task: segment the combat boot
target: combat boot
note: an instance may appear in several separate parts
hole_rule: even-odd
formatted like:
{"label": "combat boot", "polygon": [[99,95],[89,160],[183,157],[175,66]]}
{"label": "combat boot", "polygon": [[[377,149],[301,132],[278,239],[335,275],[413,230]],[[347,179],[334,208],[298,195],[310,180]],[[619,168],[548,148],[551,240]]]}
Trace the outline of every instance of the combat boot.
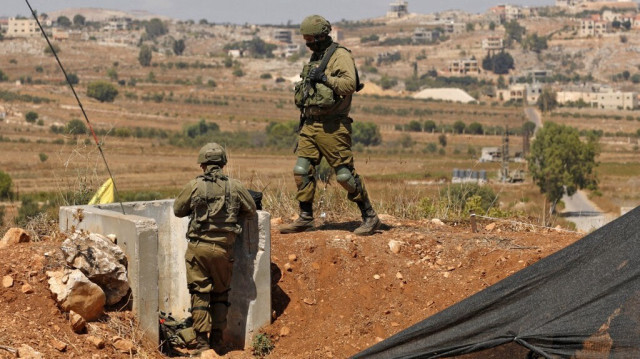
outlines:
{"label": "combat boot", "polygon": [[207,337],[207,333],[205,332],[197,332],[196,337],[196,342],[195,347],[194,349],[190,351],[190,356],[198,356],[203,352],[210,349],[209,341]]}
{"label": "combat boot", "polygon": [[355,229],[353,233],[357,235],[364,236],[372,235],[382,224],[376,213],[373,209],[371,204],[368,199],[363,201],[356,202],[361,212],[363,223],[359,227]]}
{"label": "combat boot", "polygon": [[299,202],[300,209],[299,216],[295,221],[288,225],[283,226],[279,229],[281,234],[286,234],[302,232],[314,227],[313,226],[313,217],[312,202]]}
{"label": "combat boot", "polygon": [[221,354],[224,348],[223,345],[223,334],[222,330],[218,329],[212,329],[209,335],[209,346],[217,352],[215,353]]}

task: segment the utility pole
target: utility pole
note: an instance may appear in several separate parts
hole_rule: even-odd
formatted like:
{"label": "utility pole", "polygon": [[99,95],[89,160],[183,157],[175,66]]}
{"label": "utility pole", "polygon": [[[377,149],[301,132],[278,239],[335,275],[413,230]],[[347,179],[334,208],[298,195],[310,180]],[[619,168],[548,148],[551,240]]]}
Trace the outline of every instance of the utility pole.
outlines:
{"label": "utility pole", "polygon": [[509,163],[508,165],[509,159],[509,131],[506,125],[504,137],[503,135],[502,155],[501,182],[505,182],[509,181]]}

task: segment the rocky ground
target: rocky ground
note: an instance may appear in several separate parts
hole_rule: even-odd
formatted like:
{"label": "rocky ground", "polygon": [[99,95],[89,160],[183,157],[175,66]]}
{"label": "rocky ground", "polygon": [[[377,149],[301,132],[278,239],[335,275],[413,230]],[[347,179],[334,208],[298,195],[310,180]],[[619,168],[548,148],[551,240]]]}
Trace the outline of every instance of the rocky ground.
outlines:
{"label": "rocky ground", "polygon": [[[272,233],[272,271],[273,323],[264,329],[264,334],[274,346],[268,358],[345,358],[366,348],[496,282],[579,239],[579,234],[511,222],[479,223],[477,233],[472,233],[470,223],[427,221],[407,221],[384,217],[387,228],[370,237],[358,237],[350,234],[359,222],[321,223],[317,230],[291,235],[280,235],[275,228],[283,221],[274,218]],[[41,241],[0,245],[0,316],[4,323],[0,327],[0,358],[14,358],[18,349],[24,358],[30,350],[39,352],[42,358],[157,358],[163,357],[154,347],[143,342],[131,312],[113,307],[97,321],[88,323],[86,333],[74,333],[68,314],[60,311],[48,288],[46,271],[61,268],[64,262],[60,250],[63,235],[41,237]],[[252,350],[225,353],[224,358],[253,358]]]}

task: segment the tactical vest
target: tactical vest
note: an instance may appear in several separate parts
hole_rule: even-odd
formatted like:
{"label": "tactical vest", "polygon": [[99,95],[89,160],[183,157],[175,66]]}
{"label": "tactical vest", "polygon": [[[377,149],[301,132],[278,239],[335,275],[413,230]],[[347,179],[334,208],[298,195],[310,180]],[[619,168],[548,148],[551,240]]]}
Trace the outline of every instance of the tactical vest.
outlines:
{"label": "tactical vest", "polygon": [[231,231],[239,234],[239,228],[237,225],[237,220],[239,209],[239,199],[236,191],[231,191],[230,185],[228,177],[221,174],[207,173],[196,178],[196,187],[191,199],[191,203],[192,217],[190,221],[189,228],[189,233],[216,232],[226,232]]}
{"label": "tactical vest", "polygon": [[[334,51],[331,51],[328,59],[322,58],[315,61],[311,61],[304,66],[300,76],[302,80],[296,83],[294,89],[294,98],[296,106],[300,109],[311,106],[316,106],[322,108],[330,107],[336,104],[341,98],[335,94],[333,90],[327,86],[321,83],[311,83],[308,77],[310,70],[316,67],[320,67],[324,59],[327,63]],[[341,48],[350,51],[342,46],[336,44],[336,49]],[[326,70],[326,63],[325,68],[321,70]]]}

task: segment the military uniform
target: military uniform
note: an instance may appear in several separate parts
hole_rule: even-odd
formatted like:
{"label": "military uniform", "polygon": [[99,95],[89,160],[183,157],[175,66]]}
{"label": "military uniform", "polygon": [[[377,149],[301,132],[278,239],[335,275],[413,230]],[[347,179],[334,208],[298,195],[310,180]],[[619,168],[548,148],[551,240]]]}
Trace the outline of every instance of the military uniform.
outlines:
{"label": "military uniform", "polygon": [[228,300],[233,264],[233,246],[236,237],[242,230],[238,223],[238,216],[243,215],[251,217],[256,213],[256,206],[250,194],[239,181],[229,178],[222,173],[221,164],[209,164],[205,163],[203,167],[205,173],[190,181],[179,194],[174,203],[174,214],[178,217],[191,216],[186,236],[189,242],[185,257],[187,283],[191,298],[191,308],[195,331],[200,338],[210,333],[209,341],[211,345],[222,340],[222,332],[226,326],[226,318],[229,304]]}
{"label": "military uniform", "polygon": [[[299,133],[296,154],[298,158],[293,172],[298,190],[296,196],[300,204],[300,218],[295,222],[280,229],[281,233],[299,232],[312,227],[313,216],[312,205],[316,189],[314,169],[323,157],[335,171],[337,182],[347,190],[349,199],[357,204],[362,213],[363,225],[355,230],[354,234],[367,235],[372,234],[381,224],[371,205],[363,180],[356,172],[353,164],[352,139],[352,120],[349,115],[353,93],[358,89],[358,77],[353,57],[348,49],[333,43],[332,39],[328,35],[331,29],[329,22],[320,16],[313,15],[306,18],[301,25],[301,31],[308,45],[313,51],[310,61],[303,69],[301,75],[302,81],[296,85],[296,104],[301,110],[301,119],[304,121]],[[326,66],[323,73],[320,64],[324,62]],[[336,48],[331,55],[331,46]]]}

